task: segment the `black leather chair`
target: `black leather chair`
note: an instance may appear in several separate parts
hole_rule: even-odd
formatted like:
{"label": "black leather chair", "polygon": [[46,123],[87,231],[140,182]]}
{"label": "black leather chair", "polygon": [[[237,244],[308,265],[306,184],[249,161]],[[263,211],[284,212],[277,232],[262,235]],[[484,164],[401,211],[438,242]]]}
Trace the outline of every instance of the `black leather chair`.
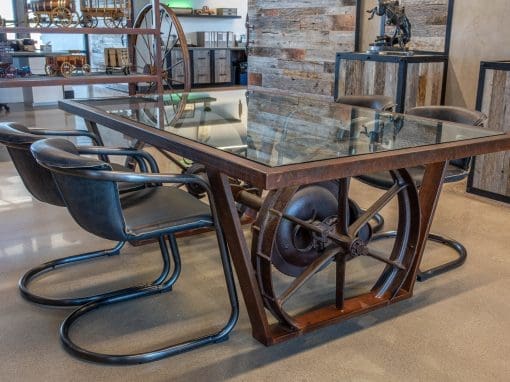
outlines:
{"label": "black leather chair", "polygon": [[[96,144],[98,139],[92,134],[86,131],[74,130],[54,130],[30,129],[19,123],[8,122],[0,124],[0,142],[6,146],[9,154],[26,188],[38,200],[56,206],[66,206],[49,171],[37,163],[30,151],[31,144],[48,136],[78,137],[82,136],[90,138]],[[61,258],[45,263],[27,271],[21,278],[19,282],[19,288],[22,296],[30,301],[45,305],[58,306],[76,306],[108,296],[113,292],[103,294],[73,298],[51,298],[32,293],[29,289],[29,284],[37,277],[62,266],[68,265],[103,257],[117,255],[124,245],[124,241],[120,241],[113,248]],[[82,147],[79,152],[103,156],[109,155],[120,155],[134,158],[142,171],[158,172],[157,164],[152,157],[145,152],[136,150],[100,147]],[[132,184],[120,184],[120,188],[126,193],[135,189]],[[122,165],[113,165],[117,169],[127,170]]]}
{"label": "black leather chair", "polygon": [[[423,107],[416,107],[408,110],[406,114],[422,117],[477,126],[483,125],[486,117],[483,113],[458,107],[446,106],[425,106]],[[455,240],[447,238],[437,234],[430,233],[428,239],[448,246],[455,250],[457,255],[456,259],[424,271],[420,270],[417,277],[419,281],[423,281],[435,276],[456,268],[462,265],[465,261],[467,257],[467,252],[464,246],[459,242]],[[472,158],[464,158],[450,161],[445,174],[444,183],[458,182],[466,178],[469,175]],[[389,172],[382,172],[356,177],[361,181],[372,186],[382,189],[390,189],[393,185],[393,180]],[[412,167],[407,169],[419,188],[422,183],[423,178],[425,171],[425,166]],[[392,231],[376,235],[373,239],[380,239],[395,236],[395,232]]]}
{"label": "black leather chair", "polygon": [[381,95],[367,95],[363,96],[341,96],[336,99],[337,103],[347,104],[353,106],[369,108],[380,111],[392,111],[395,106],[392,97]]}
{"label": "black leather chair", "polygon": [[[160,285],[140,286],[127,291],[120,296],[109,297],[84,305],[72,313],[61,325],[60,338],[66,350],[78,357],[97,362],[116,364],[131,364],[148,362],[196,348],[207,344],[225,340],[237,321],[239,312],[234,280],[223,233],[220,226],[211,189],[207,181],[197,175],[181,175],[147,174],[112,171],[111,165],[103,161],[80,156],[76,147],[69,141],[54,138],[36,142],[32,145],[31,150],[38,163],[50,170],[68,210],[79,225],[88,231],[102,238],[120,241],[140,240],[157,238],[162,253],[168,253],[167,238],[175,265],[172,275]],[[204,336],[148,352],[129,355],[114,355],[95,353],[82,348],[72,342],[69,335],[70,329],[75,321],[89,312],[114,303],[170,291],[180,273],[180,257],[174,234],[178,232],[203,227],[212,227],[215,231],[219,247],[231,308],[230,316],[227,322],[220,330]],[[127,182],[135,184],[198,184],[206,190],[210,205],[205,204],[188,193],[176,187],[155,186],[131,192],[121,199],[117,182]]]}

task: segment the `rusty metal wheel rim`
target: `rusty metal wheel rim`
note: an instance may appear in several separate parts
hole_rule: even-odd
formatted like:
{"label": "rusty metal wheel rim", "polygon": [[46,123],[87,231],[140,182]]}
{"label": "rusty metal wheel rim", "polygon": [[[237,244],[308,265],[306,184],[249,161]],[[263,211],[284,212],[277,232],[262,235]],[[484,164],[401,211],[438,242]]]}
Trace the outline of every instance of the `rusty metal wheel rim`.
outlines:
{"label": "rusty metal wheel rim", "polygon": [[[274,255],[276,236],[287,203],[300,187],[292,187],[271,191],[265,199],[256,221],[253,226],[252,260],[265,306],[279,322],[282,327],[292,330],[300,330],[300,323],[286,311],[284,304],[319,270],[336,260],[337,272],[344,272],[341,282],[345,283],[345,262],[350,258],[367,256],[386,264],[383,270],[369,291],[374,297],[390,299],[397,295],[410,271],[414,258],[419,233],[420,217],[418,195],[414,182],[406,170],[402,169],[391,172],[396,184],[380,198],[359,218],[353,224],[349,224],[347,211],[349,207],[348,201],[349,179],[340,180],[340,186],[337,222],[335,236],[344,243],[327,246],[309,267],[291,283],[281,294],[276,291],[274,283]],[[399,213],[397,232],[398,236],[388,257],[383,259],[368,248],[367,244],[355,237],[363,225],[369,222],[369,217],[379,211],[393,198],[397,198]],[[336,296],[337,306],[344,303],[343,284]]]}
{"label": "rusty metal wheel rim", "polygon": [[[145,67],[153,67],[157,61],[155,55],[156,50],[154,45],[158,40],[162,48],[162,58],[159,60],[162,64],[163,79],[165,90],[174,91],[178,90],[184,92],[189,92],[191,88],[191,69],[190,65],[189,51],[184,31],[175,13],[167,5],[161,4],[159,10],[161,18],[161,35],[156,37],[148,35],[133,35],[134,56],[134,65],[139,73]],[[152,28],[153,7],[150,3],[142,9],[135,20],[134,28]],[[180,49],[182,55],[182,59],[175,63],[171,62],[172,51]],[[145,93],[154,93],[157,89],[156,84],[151,83]],[[177,79],[174,75],[178,70],[182,72],[185,77],[181,79]],[[176,38],[171,38],[175,34]]]}

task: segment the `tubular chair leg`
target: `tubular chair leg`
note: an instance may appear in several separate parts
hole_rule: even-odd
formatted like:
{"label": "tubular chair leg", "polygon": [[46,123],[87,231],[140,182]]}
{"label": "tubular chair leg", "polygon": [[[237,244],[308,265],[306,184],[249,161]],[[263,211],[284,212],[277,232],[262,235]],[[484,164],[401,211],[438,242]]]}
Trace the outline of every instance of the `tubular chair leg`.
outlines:
{"label": "tubular chair leg", "polygon": [[[155,361],[170,356],[195,349],[208,344],[221,342],[227,339],[230,332],[238,320],[239,310],[232,269],[223,235],[220,229],[216,228],[220,252],[231,308],[231,314],[226,324],[218,331],[207,335],[171,345],[148,352],[131,354],[121,354],[115,355],[98,353],[87,350],[75,344],[70,338],[69,333],[74,322],[88,313],[104,306],[162,293],[168,292],[176,281],[180,273],[181,263],[176,241],[174,235],[167,235],[175,265],[173,273],[163,284],[159,285],[144,286],[132,289],[123,294],[89,303],[79,308],[64,320],[60,328],[60,339],[66,351],[75,356],[86,360],[100,363],[121,365],[140,364]],[[162,252],[168,251],[168,247],[162,238],[159,239]]]}
{"label": "tubular chair leg", "polygon": [[[467,258],[467,250],[461,243],[455,240],[445,238],[437,234],[430,233],[427,239],[428,240],[445,245],[455,250],[457,257],[456,259],[434,267],[424,271],[420,270],[417,275],[417,281],[422,282],[439,275],[459,267],[464,264]],[[396,236],[395,231],[388,231],[374,236],[371,240],[378,240],[388,238],[392,238]]]}
{"label": "tubular chair leg", "polygon": [[[107,256],[113,256],[118,255],[126,242],[118,242],[114,248],[66,257],[44,263],[37,267],[31,269],[22,276],[18,283],[20,292],[23,297],[28,300],[35,303],[44,305],[61,307],[80,306],[90,302],[124,293],[126,289],[118,290],[90,296],[71,298],[52,298],[38,295],[30,292],[29,285],[34,279],[48,272],[50,272],[60,267],[92,260]],[[164,281],[168,275],[170,267],[168,252],[162,253],[163,261],[163,268],[161,273],[156,280],[148,285],[157,285]]]}

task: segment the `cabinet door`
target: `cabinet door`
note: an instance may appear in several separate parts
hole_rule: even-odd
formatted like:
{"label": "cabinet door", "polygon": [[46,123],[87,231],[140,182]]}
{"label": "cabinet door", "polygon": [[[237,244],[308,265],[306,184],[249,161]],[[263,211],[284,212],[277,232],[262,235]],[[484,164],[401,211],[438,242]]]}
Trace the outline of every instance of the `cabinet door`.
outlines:
{"label": "cabinet door", "polygon": [[179,49],[172,49],[171,54],[171,61],[169,66],[171,73],[171,78],[180,81],[175,83],[176,85],[182,83],[180,82],[184,82],[184,68],[182,51]]}
{"label": "cabinet door", "polygon": [[214,68],[215,70],[215,83],[228,83],[232,81],[231,70],[231,54],[230,50],[226,49],[222,49],[220,50],[215,50]]}
{"label": "cabinet door", "polygon": [[208,50],[197,49],[193,51],[194,84],[204,84],[211,83],[211,52]]}

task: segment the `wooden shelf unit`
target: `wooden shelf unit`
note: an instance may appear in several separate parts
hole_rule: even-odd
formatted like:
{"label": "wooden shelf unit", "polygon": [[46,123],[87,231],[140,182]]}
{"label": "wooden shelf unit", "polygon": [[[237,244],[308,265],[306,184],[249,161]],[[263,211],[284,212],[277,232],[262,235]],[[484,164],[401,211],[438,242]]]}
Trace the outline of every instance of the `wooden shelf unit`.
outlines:
{"label": "wooden shelf unit", "polygon": [[178,14],[176,15],[180,18],[210,18],[229,19],[240,19],[243,17],[242,16],[222,15],[203,15],[185,14]]}
{"label": "wooden shelf unit", "polygon": [[82,85],[101,84],[124,83],[157,82],[158,78],[157,76],[137,74],[125,75],[113,75],[99,74],[83,75],[79,74],[68,77],[34,76],[25,77],[10,79],[0,79],[0,88],[32,87],[41,86]]}
{"label": "wooden shelf unit", "polygon": [[[90,75],[74,75],[69,77],[34,76],[14,78],[0,78],[0,88],[30,87],[43,86],[53,86],[76,85],[125,83],[134,84],[140,82],[153,82],[157,84],[158,93],[163,93],[162,67],[162,63],[154,63],[158,71],[152,75],[141,74],[119,75],[106,75],[94,73]],[[99,27],[95,28],[73,27],[0,27],[0,33],[28,34],[32,33],[71,34],[82,34],[86,35],[95,34],[138,35],[149,35],[160,36],[160,31],[161,21],[159,12],[156,12],[155,22],[152,28],[134,28],[130,27],[122,28],[111,28]],[[152,5],[156,10],[160,5],[160,0],[151,0]],[[156,54],[159,58],[162,54]]]}
{"label": "wooden shelf unit", "polygon": [[121,35],[154,34],[160,33],[156,29],[146,28],[104,28],[100,27],[96,28],[68,27],[64,28],[65,27],[0,27],[0,33],[7,33],[26,34],[30,33],[53,34],[117,34]]}

